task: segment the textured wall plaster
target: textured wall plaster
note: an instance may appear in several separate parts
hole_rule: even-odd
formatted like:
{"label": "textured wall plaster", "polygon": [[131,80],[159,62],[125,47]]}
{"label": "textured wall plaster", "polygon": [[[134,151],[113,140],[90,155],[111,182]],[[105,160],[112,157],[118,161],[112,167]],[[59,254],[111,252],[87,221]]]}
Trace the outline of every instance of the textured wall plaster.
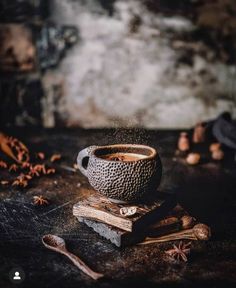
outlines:
{"label": "textured wall plaster", "polygon": [[[53,20],[60,24],[76,25],[80,32],[80,41],[72,50],[53,73],[62,80],[64,93],[57,105],[59,117],[66,125],[79,125],[85,127],[132,126],[142,126],[150,128],[190,127],[200,120],[205,120],[215,117],[222,111],[227,110],[235,113],[235,98],[236,88],[234,84],[235,67],[224,64],[217,60],[211,61],[212,51],[199,42],[199,50],[204,48],[208,57],[203,57],[196,48],[190,64],[178,61],[184,56],[181,47],[181,41],[172,41],[170,35],[177,35],[181,33],[191,33],[196,27],[189,19],[177,16],[168,17],[153,13],[145,9],[140,1],[128,1],[116,0],[114,6],[114,12],[111,17],[96,1],[65,1],[53,0]],[[136,25],[135,29],[130,25]]]}

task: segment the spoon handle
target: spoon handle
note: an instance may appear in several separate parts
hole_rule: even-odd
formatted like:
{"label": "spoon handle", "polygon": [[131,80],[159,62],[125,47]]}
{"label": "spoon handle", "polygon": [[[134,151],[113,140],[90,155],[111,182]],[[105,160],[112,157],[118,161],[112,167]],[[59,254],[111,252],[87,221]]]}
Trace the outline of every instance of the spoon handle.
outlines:
{"label": "spoon handle", "polygon": [[63,254],[69,258],[74,264],[76,266],[82,271],[93,279],[96,280],[103,277],[105,275],[101,273],[98,273],[94,271],[90,268],[77,256],[71,253],[66,250],[67,251],[63,251]]}

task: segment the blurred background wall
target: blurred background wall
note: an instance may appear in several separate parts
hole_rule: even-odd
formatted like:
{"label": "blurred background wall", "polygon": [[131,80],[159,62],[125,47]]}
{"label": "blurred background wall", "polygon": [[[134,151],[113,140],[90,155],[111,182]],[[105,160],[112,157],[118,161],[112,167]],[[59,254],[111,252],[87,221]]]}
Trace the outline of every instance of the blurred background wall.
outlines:
{"label": "blurred background wall", "polygon": [[234,0],[172,0],[88,0],[14,1],[15,9],[5,1],[1,1],[0,13],[0,67],[1,71],[0,78],[0,121],[1,125],[42,125],[46,127],[63,126],[98,127],[117,127],[178,128],[193,126],[196,122],[213,118],[223,111],[229,111],[236,117],[236,17],[236,4]]}

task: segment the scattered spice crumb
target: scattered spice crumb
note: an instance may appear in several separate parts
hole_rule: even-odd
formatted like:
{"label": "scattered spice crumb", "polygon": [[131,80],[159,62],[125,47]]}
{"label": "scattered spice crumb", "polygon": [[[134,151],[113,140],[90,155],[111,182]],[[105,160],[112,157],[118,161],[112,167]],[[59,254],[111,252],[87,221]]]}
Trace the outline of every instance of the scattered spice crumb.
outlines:
{"label": "scattered spice crumb", "polygon": [[61,155],[59,154],[55,154],[51,156],[50,161],[53,162],[57,161],[61,159]]}
{"label": "scattered spice crumb", "polygon": [[34,205],[41,206],[50,204],[48,203],[50,202],[46,199],[42,197],[44,196],[41,195],[39,196],[35,196],[33,197],[33,201]]}

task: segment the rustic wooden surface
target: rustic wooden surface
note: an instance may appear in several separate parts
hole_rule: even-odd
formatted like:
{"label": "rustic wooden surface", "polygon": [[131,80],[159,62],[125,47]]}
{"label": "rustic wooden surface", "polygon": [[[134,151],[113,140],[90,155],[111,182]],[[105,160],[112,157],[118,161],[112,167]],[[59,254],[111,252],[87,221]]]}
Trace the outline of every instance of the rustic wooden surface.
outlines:
{"label": "rustic wooden surface", "polygon": [[[15,287],[9,282],[8,274],[12,267],[21,266],[26,274],[26,280],[18,287],[158,287],[229,287],[233,287],[236,280],[235,238],[236,230],[235,212],[236,204],[235,196],[236,178],[236,166],[228,162],[223,165],[212,163],[205,163],[197,167],[190,167],[173,159],[178,133],[173,131],[101,130],[24,130],[18,129],[5,132],[19,137],[33,149],[47,152],[51,154],[57,152],[63,155],[62,164],[72,166],[80,149],[92,144],[132,143],[148,144],[158,149],[162,159],[164,168],[162,187],[180,185],[181,189],[177,199],[181,205],[200,221],[212,226],[213,238],[208,242],[193,242],[191,256],[187,264],[171,262],[163,252],[171,247],[170,243],[128,247],[122,250],[117,249],[112,245],[83,224],[78,223],[77,219],[72,216],[72,207],[89,188],[86,179],[79,173],[74,173],[61,169],[56,175],[36,179],[28,189],[22,191],[15,188],[0,188],[0,287]],[[100,282],[96,283],[83,274],[64,257],[48,250],[41,244],[41,236],[47,233],[52,233],[63,237],[66,241],[69,250],[77,254],[83,259],[95,270],[106,274],[107,278]],[[51,200],[51,205],[44,207],[36,207],[32,205],[32,196],[42,194]]]}

